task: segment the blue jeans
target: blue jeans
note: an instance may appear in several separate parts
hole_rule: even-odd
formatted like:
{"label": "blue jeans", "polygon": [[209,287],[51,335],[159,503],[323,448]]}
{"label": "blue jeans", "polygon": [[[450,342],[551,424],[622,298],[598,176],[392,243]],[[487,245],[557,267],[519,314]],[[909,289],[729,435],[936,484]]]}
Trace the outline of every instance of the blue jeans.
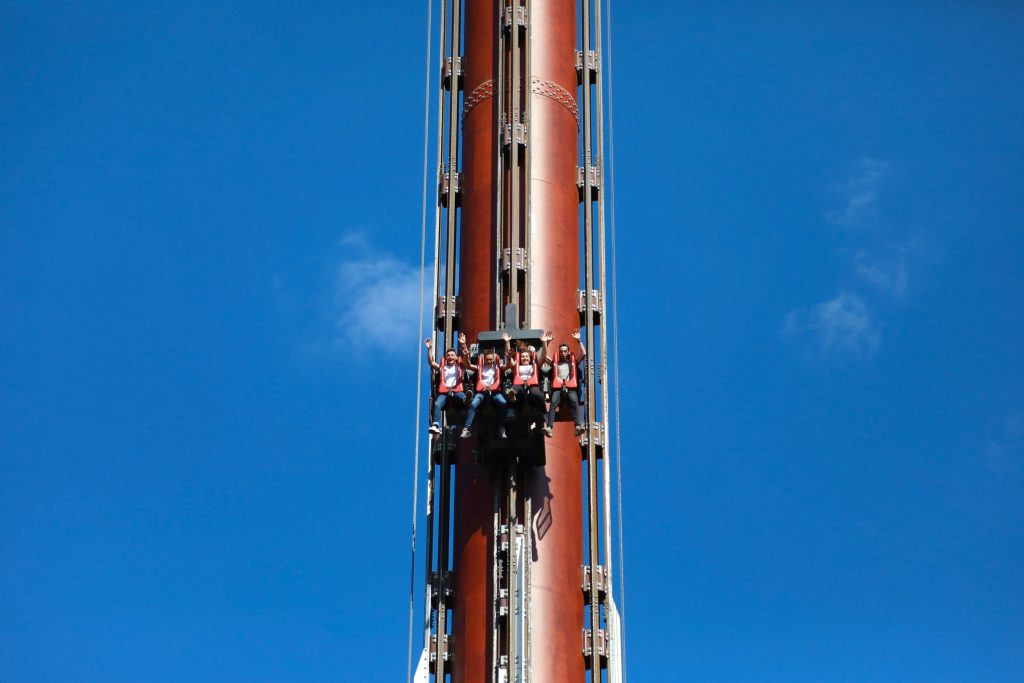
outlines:
{"label": "blue jeans", "polygon": [[564,396],[569,403],[572,417],[576,425],[580,425],[580,403],[578,394],[576,389],[565,387],[558,389],[552,389],[550,407],[546,417],[546,423],[548,427],[553,427],[553,423],[559,406]]}
{"label": "blue jeans", "polygon": [[508,407],[506,399],[498,390],[494,392],[479,392],[474,395],[469,408],[464,426],[468,429],[472,426],[478,408],[483,402],[485,398],[489,397],[494,403],[497,411],[499,428],[503,428],[505,424],[505,419]]}
{"label": "blue jeans", "polygon": [[439,394],[435,400],[433,411],[433,423],[440,425],[441,421],[442,413],[449,397],[451,397],[453,403],[456,407],[460,408],[465,405],[465,392],[452,392]]}

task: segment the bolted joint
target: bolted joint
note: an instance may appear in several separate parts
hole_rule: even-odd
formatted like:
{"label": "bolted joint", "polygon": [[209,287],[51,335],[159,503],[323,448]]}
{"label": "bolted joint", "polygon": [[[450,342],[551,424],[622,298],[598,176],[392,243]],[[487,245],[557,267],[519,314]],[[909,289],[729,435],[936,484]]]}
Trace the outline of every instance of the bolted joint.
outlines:
{"label": "bolted joint", "polygon": [[522,121],[521,117],[517,117],[515,122],[511,123],[503,123],[501,130],[502,147],[510,147],[514,141],[517,146],[527,147],[529,129],[528,131],[528,125]]}
{"label": "bolted joint", "polygon": [[503,588],[500,589],[497,601],[498,605],[498,614],[501,618],[507,616],[509,612],[509,593],[508,589]]}
{"label": "bolted joint", "polygon": [[599,629],[596,640],[591,629],[584,629],[583,634],[583,643],[582,652],[587,661],[587,669],[591,668],[590,661],[595,649],[596,644],[596,651],[600,660],[600,664],[603,669],[607,665],[608,649],[608,639],[606,629]]}
{"label": "bolted joint", "polygon": [[575,66],[577,74],[577,83],[582,86],[584,81],[584,68],[589,69],[591,83],[595,82],[600,71],[600,53],[594,50],[587,50],[585,61],[583,51],[577,50],[575,53]]}
{"label": "bolted joint", "polygon": [[437,330],[443,330],[446,317],[450,311],[453,321],[454,327],[459,328],[459,297],[456,295],[438,297],[435,307],[435,326]]}
{"label": "bolted joint", "polygon": [[503,249],[501,266],[503,272],[507,272],[514,268],[517,271],[525,272],[528,268],[527,252],[525,248],[517,247],[514,251],[510,248]]}
{"label": "bolted joint", "polygon": [[448,208],[451,203],[449,197],[454,196],[457,206],[461,192],[461,174],[457,172],[450,172],[446,171],[441,175],[439,183],[439,200],[442,207]]}
{"label": "bolted joint", "polygon": [[605,431],[603,423],[597,422],[592,422],[587,424],[584,432],[579,438],[579,442],[583,459],[587,459],[588,455],[588,446],[593,443],[597,459],[602,459],[605,442]]}
{"label": "bolted joint", "polygon": [[509,31],[514,23],[521,30],[526,30],[528,26],[528,15],[525,6],[519,5],[514,7],[512,6],[505,7],[504,11],[501,18],[502,26],[503,30]]}
{"label": "bolted joint", "polygon": [[603,565],[597,565],[595,574],[597,575],[592,577],[591,567],[588,565],[582,565],[581,570],[581,588],[588,602],[592,592],[595,588],[597,591],[598,600],[603,602],[606,595],[607,587],[607,568]]}
{"label": "bolted joint", "polygon": [[452,634],[442,634],[439,640],[438,634],[432,634],[430,640],[429,657],[431,672],[433,673],[439,658],[444,662],[449,662],[451,659]]}
{"label": "bolted joint", "polygon": [[[602,303],[601,290],[591,289],[589,302],[594,324],[601,325]],[[587,325],[586,314],[587,316],[587,295],[585,290],[577,290],[577,306],[580,318],[580,327],[584,329]]]}
{"label": "bolted joint", "polygon": [[602,178],[600,161],[599,163],[577,168],[577,184],[580,202],[585,201],[586,197],[586,188],[589,180],[591,196],[591,201],[597,201],[600,195],[601,178]]}
{"label": "bolted joint", "polygon": [[446,58],[442,70],[442,80],[444,88],[449,91],[452,89],[452,80],[454,76],[457,85],[457,89],[461,89],[462,78],[464,73],[463,58],[460,56]]}
{"label": "bolted joint", "polygon": [[431,577],[430,581],[432,597],[435,604],[442,596],[446,601],[450,600],[453,594],[453,582],[451,572],[447,571],[438,572],[436,571],[431,573]]}

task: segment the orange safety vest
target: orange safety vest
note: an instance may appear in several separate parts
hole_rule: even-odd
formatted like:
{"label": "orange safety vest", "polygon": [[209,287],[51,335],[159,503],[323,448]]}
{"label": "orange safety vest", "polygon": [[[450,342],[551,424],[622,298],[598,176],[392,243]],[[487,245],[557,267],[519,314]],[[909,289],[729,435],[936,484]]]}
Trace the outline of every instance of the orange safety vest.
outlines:
{"label": "orange safety vest", "polygon": [[552,390],[556,390],[564,387],[573,389],[578,387],[577,374],[577,360],[575,355],[570,351],[570,372],[569,377],[563,382],[558,376],[558,365],[560,361],[560,356],[553,361],[552,386]]}
{"label": "orange safety vest", "polygon": [[529,379],[522,378],[519,373],[520,361],[520,352],[515,352],[514,356],[515,360],[514,369],[515,367],[515,374],[513,384],[517,386],[537,386],[539,383],[538,379],[539,371],[535,353],[532,365],[534,370],[533,373]]}
{"label": "orange safety vest", "polygon": [[483,373],[484,361],[482,355],[478,360],[478,366],[476,392],[491,391],[496,391],[500,388],[501,378],[501,367],[500,356],[495,355],[495,372],[493,384],[487,385],[483,384]]}
{"label": "orange safety vest", "polygon": [[449,388],[444,381],[444,370],[446,365],[442,364],[438,370],[438,394],[446,394],[450,392],[455,393],[459,393],[464,391],[463,384],[463,375],[462,360],[460,359],[456,363],[457,371],[457,377],[456,384],[453,388]]}

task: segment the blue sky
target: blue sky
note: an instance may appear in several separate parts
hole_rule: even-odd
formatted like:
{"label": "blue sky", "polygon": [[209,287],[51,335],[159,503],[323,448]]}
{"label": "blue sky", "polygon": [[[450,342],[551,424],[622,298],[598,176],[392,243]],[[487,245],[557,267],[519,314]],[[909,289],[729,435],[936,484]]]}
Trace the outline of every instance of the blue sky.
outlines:
{"label": "blue sky", "polygon": [[[405,676],[411,461],[414,434],[425,6],[421,3],[60,3],[35,0],[0,5],[0,511],[0,676],[6,681],[392,681]],[[1013,2],[722,3],[618,3],[613,18],[628,667],[631,681],[748,682],[1004,682],[1024,680],[1024,310],[1024,10]]]}

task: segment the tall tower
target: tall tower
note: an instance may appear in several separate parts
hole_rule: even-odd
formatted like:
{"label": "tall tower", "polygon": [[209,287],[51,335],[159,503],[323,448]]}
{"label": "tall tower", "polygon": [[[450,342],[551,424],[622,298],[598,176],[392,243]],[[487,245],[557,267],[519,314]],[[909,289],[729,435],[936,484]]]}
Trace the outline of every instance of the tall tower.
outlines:
{"label": "tall tower", "polygon": [[514,404],[508,418],[508,438],[499,438],[495,417],[484,408],[469,438],[459,438],[460,413],[449,413],[442,433],[432,438],[428,501],[424,652],[417,680],[445,683],[617,683],[621,678],[621,629],[611,590],[610,453],[606,456],[608,402],[604,218],[602,185],[603,127],[600,0],[443,0],[441,13],[436,233],[435,244],[435,342],[439,351],[455,346],[459,333],[465,334],[475,354],[489,348],[504,351],[504,337],[540,348],[545,330],[554,334],[550,355],[564,342],[583,355],[571,336],[578,327],[587,357],[578,369],[584,429],[578,430],[564,409],[548,439],[530,425],[529,407]]}

